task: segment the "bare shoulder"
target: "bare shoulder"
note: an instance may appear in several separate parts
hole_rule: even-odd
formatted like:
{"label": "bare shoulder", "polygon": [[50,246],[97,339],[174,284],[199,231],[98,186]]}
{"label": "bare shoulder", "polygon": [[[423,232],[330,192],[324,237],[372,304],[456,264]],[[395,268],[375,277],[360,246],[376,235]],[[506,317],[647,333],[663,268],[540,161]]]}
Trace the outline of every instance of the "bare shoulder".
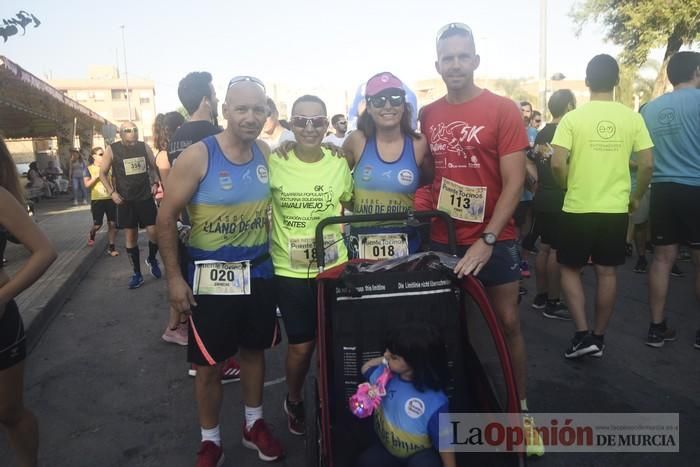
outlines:
{"label": "bare shoulder", "polygon": [[270,146],[264,141],[260,139],[257,139],[255,143],[265,158],[267,160],[272,152]]}
{"label": "bare shoulder", "polygon": [[186,177],[184,178],[195,177],[202,178],[206,172],[208,160],[208,151],[206,145],[202,142],[198,142],[189,146],[182,152],[173,165],[173,170],[169,176],[175,175],[178,177]]}

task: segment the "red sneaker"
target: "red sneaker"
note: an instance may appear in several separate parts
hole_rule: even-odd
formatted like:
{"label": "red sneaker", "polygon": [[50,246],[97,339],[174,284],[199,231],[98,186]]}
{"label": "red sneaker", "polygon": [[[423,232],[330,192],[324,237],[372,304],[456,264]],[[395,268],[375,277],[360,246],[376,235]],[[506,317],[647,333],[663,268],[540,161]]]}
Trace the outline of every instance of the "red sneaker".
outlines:
{"label": "red sneaker", "polygon": [[219,467],[223,465],[224,461],[224,455],[222,447],[211,441],[204,441],[200,444],[200,448],[197,454],[197,460],[196,467]]}
{"label": "red sneaker", "polygon": [[[233,382],[240,381],[240,366],[234,357],[229,357],[223,364],[221,368],[221,380],[222,384],[227,384]],[[190,368],[188,371],[188,376],[196,376],[197,372],[197,367],[195,364],[191,364]]]}
{"label": "red sneaker", "polygon": [[273,437],[263,419],[258,419],[251,428],[250,431],[246,430],[246,425],[244,421],[242,431],[243,434],[242,441],[243,446],[257,451],[260,459],[264,461],[274,461],[284,456],[284,452],[281,444],[277,439]]}
{"label": "red sneaker", "polygon": [[240,381],[240,365],[234,357],[229,357],[223,364],[221,368],[221,380],[222,384]]}

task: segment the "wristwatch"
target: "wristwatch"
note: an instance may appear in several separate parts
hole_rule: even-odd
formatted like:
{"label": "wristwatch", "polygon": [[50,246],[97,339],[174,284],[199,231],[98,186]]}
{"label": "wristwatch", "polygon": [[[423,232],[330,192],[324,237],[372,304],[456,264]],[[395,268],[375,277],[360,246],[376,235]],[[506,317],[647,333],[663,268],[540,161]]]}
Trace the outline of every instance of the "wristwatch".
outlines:
{"label": "wristwatch", "polygon": [[486,244],[490,246],[494,246],[497,240],[497,236],[495,234],[488,232],[484,232],[481,236],[481,238]]}

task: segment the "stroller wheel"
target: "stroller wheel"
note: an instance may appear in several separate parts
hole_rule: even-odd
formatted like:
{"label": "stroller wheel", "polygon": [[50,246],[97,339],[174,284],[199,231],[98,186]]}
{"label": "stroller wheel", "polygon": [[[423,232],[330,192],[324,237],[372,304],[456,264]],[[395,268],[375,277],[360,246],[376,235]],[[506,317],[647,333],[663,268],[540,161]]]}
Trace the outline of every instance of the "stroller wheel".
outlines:
{"label": "stroller wheel", "polygon": [[320,413],[317,381],[316,377],[309,375],[306,379],[303,393],[305,416],[305,441],[306,467],[321,467],[324,465],[323,460],[323,453],[321,443]]}

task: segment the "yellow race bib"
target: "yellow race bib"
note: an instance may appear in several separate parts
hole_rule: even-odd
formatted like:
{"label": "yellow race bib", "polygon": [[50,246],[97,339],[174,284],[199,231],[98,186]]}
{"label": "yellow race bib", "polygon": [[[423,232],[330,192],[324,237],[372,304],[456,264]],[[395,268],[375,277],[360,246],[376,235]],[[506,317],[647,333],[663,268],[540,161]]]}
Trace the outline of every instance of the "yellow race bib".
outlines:
{"label": "yellow race bib", "polygon": [[250,261],[236,262],[200,261],[196,261],[193,285],[193,295],[250,295]]}
{"label": "yellow race bib", "polygon": [[403,257],[408,256],[409,252],[407,233],[396,233],[394,234],[362,234],[358,235],[359,245],[358,252],[360,259],[372,259],[379,260]]}
{"label": "yellow race bib", "polygon": [[487,187],[477,187],[467,186],[443,177],[438,199],[437,208],[449,214],[452,218],[463,221],[479,223],[483,223],[484,219],[487,191]]}
{"label": "yellow race bib", "polygon": [[146,161],[145,157],[136,157],[123,160],[125,172],[127,176],[142,174],[146,172],[147,168]]}

